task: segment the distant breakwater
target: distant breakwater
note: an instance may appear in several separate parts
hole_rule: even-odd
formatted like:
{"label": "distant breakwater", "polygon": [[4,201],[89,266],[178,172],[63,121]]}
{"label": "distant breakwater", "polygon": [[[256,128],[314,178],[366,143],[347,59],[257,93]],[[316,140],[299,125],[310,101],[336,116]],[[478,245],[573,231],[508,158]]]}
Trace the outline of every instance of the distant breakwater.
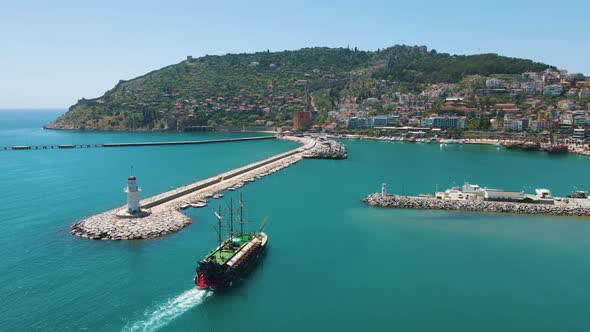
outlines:
{"label": "distant breakwater", "polygon": [[525,214],[586,217],[590,216],[590,208],[579,207],[574,205],[559,206],[555,205],[523,203],[470,200],[443,200],[434,198],[391,195],[383,195],[379,193],[369,195],[363,199],[364,203],[371,206],[393,208],[414,209],[449,210],[462,211],[500,213]]}
{"label": "distant breakwater", "polygon": [[0,150],[22,150],[45,149],[61,149],[84,148],[98,148],[127,147],[157,146],[166,145],[184,145],[207,144],[218,143],[235,142],[259,140],[275,139],[275,136],[259,136],[257,137],[251,137],[233,138],[209,140],[191,141],[176,141],[154,142],[138,142],[116,143],[85,144],[45,145],[23,146],[25,145],[13,146],[0,146]]}

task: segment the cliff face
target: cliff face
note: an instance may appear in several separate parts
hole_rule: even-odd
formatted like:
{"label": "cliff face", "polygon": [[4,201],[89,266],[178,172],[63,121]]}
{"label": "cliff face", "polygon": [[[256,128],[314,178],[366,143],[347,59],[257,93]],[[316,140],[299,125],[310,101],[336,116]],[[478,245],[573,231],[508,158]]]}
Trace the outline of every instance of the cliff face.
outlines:
{"label": "cliff face", "polygon": [[314,106],[321,110],[333,109],[342,97],[353,97],[367,98],[372,92],[371,84],[377,79],[405,82],[413,86],[437,82],[458,82],[466,75],[515,74],[530,70],[536,71],[545,69],[549,66],[526,60],[503,57],[492,54],[469,56],[453,56],[428,50],[424,47],[395,46],[374,52],[370,52],[339,48],[308,48],[295,51],[273,52],[262,52],[250,54],[233,54],[195,58],[189,57],[184,61],[146,74],[128,81],[121,81],[112,89],[99,98],[78,100],[65,114],[45,127],[51,129],[107,130],[181,130],[195,126],[251,126],[270,121],[274,125],[288,125],[292,112],[310,107],[310,95],[314,95]]}

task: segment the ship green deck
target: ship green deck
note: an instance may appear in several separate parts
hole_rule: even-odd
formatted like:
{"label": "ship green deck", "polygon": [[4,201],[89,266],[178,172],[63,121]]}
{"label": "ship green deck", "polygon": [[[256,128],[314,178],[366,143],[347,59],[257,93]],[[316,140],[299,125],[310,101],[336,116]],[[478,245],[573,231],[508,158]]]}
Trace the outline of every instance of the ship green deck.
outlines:
{"label": "ship green deck", "polygon": [[209,261],[214,261],[219,264],[222,265],[229,261],[239,250],[241,247],[251,239],[251,234],[244,234],[240,236],[234,236],[233,239],[239,239],[239,242],[233,242],[237,245],[233,246],[232,243],[231,238],[226,239],[222,245],[221,248],[209,254],[205,259]]}

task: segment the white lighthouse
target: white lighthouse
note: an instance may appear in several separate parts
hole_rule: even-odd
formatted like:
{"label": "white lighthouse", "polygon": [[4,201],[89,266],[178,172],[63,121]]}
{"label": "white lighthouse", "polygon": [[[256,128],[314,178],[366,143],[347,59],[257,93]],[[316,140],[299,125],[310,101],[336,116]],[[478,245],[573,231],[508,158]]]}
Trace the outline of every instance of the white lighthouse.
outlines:
{"label": "white lighthouse", "polygon": [[124,191],[127,195],[127,211],[131,214],[136,214],[141,212],[139,201],[139,193],[142,189],[137,186],[135,176],[132,175],[128,177],[127,186]]}
{"label": "white lighthouse", "polygon": [[386,184],[387,183],[383,182],[381,188],[381,196],[385,196],[387,195]]}

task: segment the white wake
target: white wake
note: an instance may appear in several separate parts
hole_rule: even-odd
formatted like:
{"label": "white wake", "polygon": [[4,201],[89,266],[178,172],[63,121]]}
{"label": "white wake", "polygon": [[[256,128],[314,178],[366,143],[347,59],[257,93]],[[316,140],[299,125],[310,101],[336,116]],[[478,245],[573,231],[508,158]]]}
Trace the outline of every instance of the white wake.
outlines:
{"label": "white wake", "polygon": [[204,300],[212,294],[210,291],[193,288],[183,293],[175,298],[170,299],[164,304],[151,311],[147,311],[143,319],[125,327],[122,331],[154,331],[168,324],[175,319],[192,308],[197,306],[204,302]]}

